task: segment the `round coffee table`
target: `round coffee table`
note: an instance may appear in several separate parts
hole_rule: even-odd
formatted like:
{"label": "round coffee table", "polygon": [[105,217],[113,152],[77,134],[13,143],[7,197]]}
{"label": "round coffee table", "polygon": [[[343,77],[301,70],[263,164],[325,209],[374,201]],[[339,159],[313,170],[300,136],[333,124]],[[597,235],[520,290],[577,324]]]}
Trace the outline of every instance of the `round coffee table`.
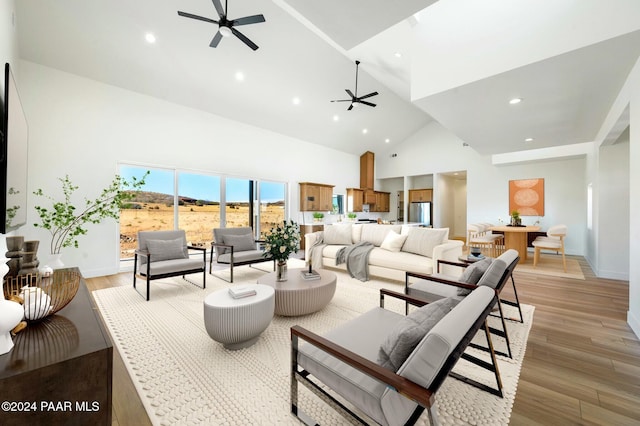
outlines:
{"label": "round coffee table", "polygon": [[337,277],[335,273],[321,269],[316,271],[320,274],[320,279],[312,280],[306,280],[302,277],[300,272],[306,269],[288,269],[288,281],[277,282],[275,272],[264,275],[258,279],[258,284],[263,284],[275,288],[275,314],[283,316],[296,316],[309,314],[317,311],[325,307],[331,300],[335,294]]}
{"label": "round coffee table", "polygon": [[261,334],[269,325],[273,317],[275,304],[274,289],[270,286],[254,284],[250,284],[246,287],[255,287],[256,295],[235,299],[230,296],[227,288],[216,291],[208,295],[204,300],[204,321],[206,330],[212,339],[222,343],[225,348],[235,350],[248,347],[255,343]]}

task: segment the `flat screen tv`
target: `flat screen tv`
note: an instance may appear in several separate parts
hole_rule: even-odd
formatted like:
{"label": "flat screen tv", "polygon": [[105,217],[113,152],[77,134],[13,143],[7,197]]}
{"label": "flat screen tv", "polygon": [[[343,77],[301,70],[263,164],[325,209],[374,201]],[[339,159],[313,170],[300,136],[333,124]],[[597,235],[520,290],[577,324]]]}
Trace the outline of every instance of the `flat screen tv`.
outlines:
{"label": "flat screen tv", "polygon": [[4,234],[18,228],[26,223],[27,213],[27,180],[28,142],[28,126],[13,74],[9,63],[5,64],[4,93],[0,131],[0,233]]}

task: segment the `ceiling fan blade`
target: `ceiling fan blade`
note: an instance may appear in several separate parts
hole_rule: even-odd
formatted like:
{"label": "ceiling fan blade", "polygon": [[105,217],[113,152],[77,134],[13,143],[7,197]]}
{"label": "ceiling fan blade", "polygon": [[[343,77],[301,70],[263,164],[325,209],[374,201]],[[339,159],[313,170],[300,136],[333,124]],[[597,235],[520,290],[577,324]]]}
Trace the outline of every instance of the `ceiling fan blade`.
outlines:
{"label": "ceiling fan blade", "polygon": [[355,99],[355,95],[348,89],[345,89],[345,90],[352,99]]}
{"label": "ceiling fan blade", "polygon": [[230,21],[232,26],[234,25],[237,26],[251,24],[265,22],[265,17],[261,14],[259,15],[255,15],[241,18]]}
{"label": "ceiling fan blade", "polygon": [[231,27],[231,29],[232,33],[242,41],[254,51],[258,49],[258,46],[240,32],[233,27]]}
{"label": "ceiling fan blade", "polygon": [[223,37],[221,33],[218,31],[213,38],[209,46],[213,48],[216,48],[220,42]]}
{"label": "ceiling fan blade", "polygon": [[351,103],[347,110],[349,111],[352,110],[354,105],[352,104],[354,103]]}
{"label": "ceiling fan blade", "polygon": [[378,95],[378,92],[374,92],[370,93],[359,98],[360,100],[368,98],[374,96]]}
{"label": "ceiling fan blade", "polygon": [[376,107],[376,104],[375,104],[365,101],[359,100],[361,101],[357,101],[365,105],[371,106],[372,107]]}
{"label": "ceiling fan blade", "polygon": [[218,21],[208,18],[192,14],[186,12],[178,11],[178,15],[184,17],[190,18],[207,22],[211,23],[218,24]]}
{"label": "ceiling fan blade", "polygon": [[224,9],[222,7],[220,0],[212,0],[212,1],[217,12],[220,18],[226,17]]}
{"label": "ceiling fan blade", "polygon": [[352,100],[350,99],[348,100],[332,100],[329,102],[352,102]]}

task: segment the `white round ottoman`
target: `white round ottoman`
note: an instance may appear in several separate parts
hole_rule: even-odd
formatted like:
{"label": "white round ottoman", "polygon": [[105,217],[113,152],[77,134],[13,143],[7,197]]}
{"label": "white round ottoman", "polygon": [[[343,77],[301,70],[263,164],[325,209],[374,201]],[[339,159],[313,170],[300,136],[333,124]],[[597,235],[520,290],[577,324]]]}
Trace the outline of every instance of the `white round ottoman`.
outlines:
{"label": "white round ottoman", "polygon": [[204,321],[206,330],[212,339],[221,343],[226,349],[235,350],[248,347],[255,343],[262,332],[269,326],[274,314],[275,302],[274,289],[270,286],[254,284],[256,295],[235,299],[230,296],[227,288],[216,291],[208,295],[204,300]]}

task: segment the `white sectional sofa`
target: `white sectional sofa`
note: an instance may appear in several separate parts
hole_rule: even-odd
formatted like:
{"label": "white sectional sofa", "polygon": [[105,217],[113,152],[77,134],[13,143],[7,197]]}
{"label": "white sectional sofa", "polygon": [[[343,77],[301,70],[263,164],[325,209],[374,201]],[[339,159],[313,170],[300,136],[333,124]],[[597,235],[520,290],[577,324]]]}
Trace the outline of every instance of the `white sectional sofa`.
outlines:
{"label": "white sectional sofa", "polygon": [[[462,253],[463,241],[448,240],[449,228],[427,228],[403,225],[364,224],[341,223],[337,224],[325,225],[324,230],[305,235],[305,259],[312,262],[315,267],[325,267],[347,269],[345,264],[336,265],[336,255],[341,248],[364,241],[372,243],[374,247],[369,256],[369,275],[404,282],[406,271],[428,274],[433,273],[439,259],[459,262],[458,258]],[[446,267],[439,272],[459,276],[461,268]],[[322,256],[321,264],[317,257],[321,250]]]}

